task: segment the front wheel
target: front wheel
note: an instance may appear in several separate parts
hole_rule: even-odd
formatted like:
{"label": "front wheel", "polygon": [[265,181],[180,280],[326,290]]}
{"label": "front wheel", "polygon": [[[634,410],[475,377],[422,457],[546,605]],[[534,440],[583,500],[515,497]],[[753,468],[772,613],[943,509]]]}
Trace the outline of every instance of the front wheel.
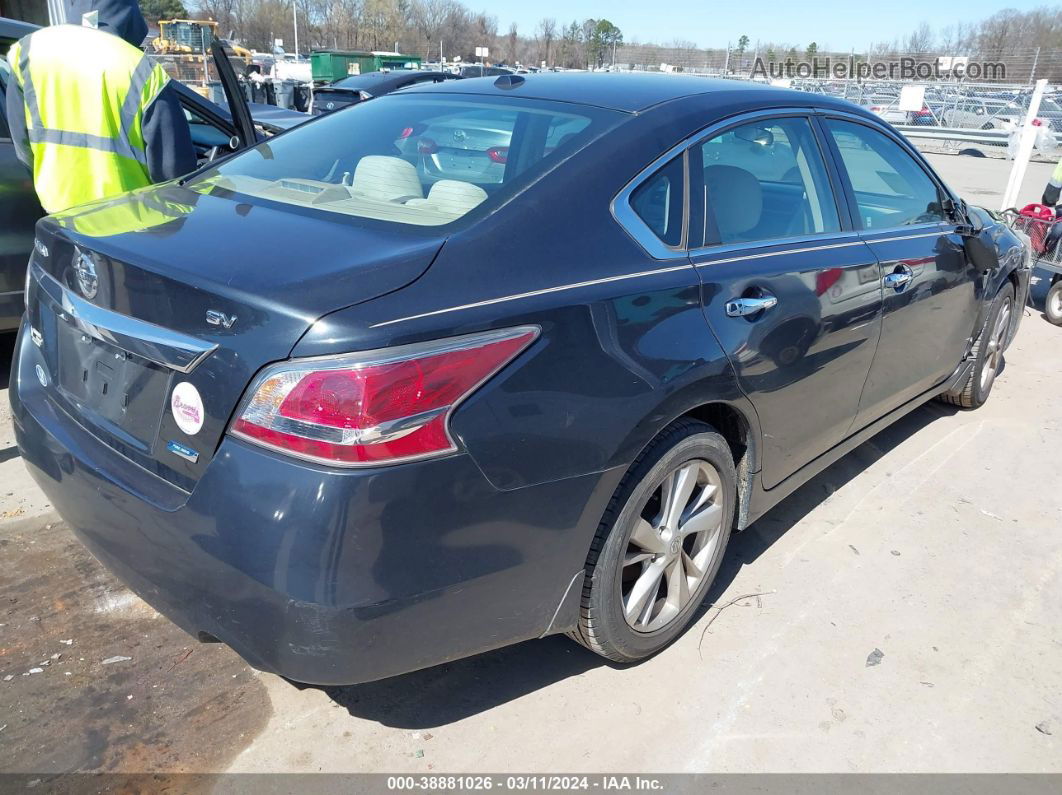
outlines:
{"label": "front wheel", "polygon": [[587,559],[579,625],[570,635],[584,646],[616,662],[632,662],[651,656],[671,644],[694,616],[719,568],[730,533],[736,501],[736,472],[729,445],[711,426],[693,420],[680,420],[665,429],[635,461],[612,498]]}
{"label": "front wheel", "polygon": [[1012,284],[1008,282],[997,294],[989,311],[987,321],[971,353],[974,365],[966,382],[955,391],[942,394],[940,398],[944,401],[968,409],[978,408],[986,402],[1003,361],[1003,355],[1006,347],[1013,318],[1015,292]]}
{"label": "front wheel", "polygon": [[1062,325],[1062,280],[1056,280],[1048,292],[1045,301],[1045,316],[1053,325]]}

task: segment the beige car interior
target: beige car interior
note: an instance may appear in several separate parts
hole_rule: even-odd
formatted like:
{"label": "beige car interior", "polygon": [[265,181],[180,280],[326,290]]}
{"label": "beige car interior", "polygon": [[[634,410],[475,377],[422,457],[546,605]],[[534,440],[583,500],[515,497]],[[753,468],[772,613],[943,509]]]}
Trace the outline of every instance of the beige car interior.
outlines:
{"label": "beige car interior", "polygon": [[431,185],[426,196],[415,166],[399,157],[380,155],[369,155],[361,158],[352,174],[344,172],[339,183],[300,178],[283,178],[273,181],[233,174],[220,179],[219,186],[264,198],[317,207],[355,216],[425,226],[443,225],[461,217],[487,199],[487,193],[479,186],[458,180],[446,179],[438,180]]}

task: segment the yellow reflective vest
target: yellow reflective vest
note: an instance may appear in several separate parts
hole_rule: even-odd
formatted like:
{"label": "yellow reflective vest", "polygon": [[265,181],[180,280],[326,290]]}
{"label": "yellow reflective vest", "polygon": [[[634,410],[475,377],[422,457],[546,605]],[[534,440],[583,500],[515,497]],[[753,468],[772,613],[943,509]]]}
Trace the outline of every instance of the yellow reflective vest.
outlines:
{"label": "yellow reflective vest", "polygon": [[15,81],[23,93],[35,188],[44,209],[51,213],[151,184],[142,129],[145,112],[170,80],[161,67],[142,52],[113,34],[72,24],[42,28],[11,46],[8,57]]}

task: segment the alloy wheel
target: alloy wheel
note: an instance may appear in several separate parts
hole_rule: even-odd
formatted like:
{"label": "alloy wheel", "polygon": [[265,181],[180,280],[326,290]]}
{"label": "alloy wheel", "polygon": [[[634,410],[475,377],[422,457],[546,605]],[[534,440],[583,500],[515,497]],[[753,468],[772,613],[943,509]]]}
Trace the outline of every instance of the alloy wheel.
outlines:
{"label": "alloy wheel", "polygon": [[637,632],[654,632],[666,626],[683,611],[697,593],[720,548],[725,495],[720,474],[713,465],[701,458],[685,462],[667,474],[646,501],[629,539],[621,571],[621,593],[623,613],[629,626]]}
{"label": "alloy wheel", "polygon": [[980,375],[980,384],[982,393],[987,393],[991,386],[1001,364],[1008,331],[1011,318],[1012,302],[1008,296],[1003,302],[987,343],[988,347],[985,360]]}

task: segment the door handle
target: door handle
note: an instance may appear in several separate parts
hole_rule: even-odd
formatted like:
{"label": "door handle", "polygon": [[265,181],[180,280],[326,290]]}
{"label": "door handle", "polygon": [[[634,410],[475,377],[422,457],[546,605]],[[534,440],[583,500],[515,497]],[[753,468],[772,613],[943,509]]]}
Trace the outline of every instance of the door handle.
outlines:
{"label": "door handle", "polygon": [[752,315],[772,308],[778,304],[778,298],[773,295],[767,294],[757,297],[745,297],[727,301],[725,307],[726,315],[730,317],[739,317]]}
{"label": "door handle", "polygon": [[913,273],[909,267],[905,265],[898,265],[894,272],[885,276],[883,280],[883,285],[887,288],[891,288],[899,291],[909,283],[913,277]]}

